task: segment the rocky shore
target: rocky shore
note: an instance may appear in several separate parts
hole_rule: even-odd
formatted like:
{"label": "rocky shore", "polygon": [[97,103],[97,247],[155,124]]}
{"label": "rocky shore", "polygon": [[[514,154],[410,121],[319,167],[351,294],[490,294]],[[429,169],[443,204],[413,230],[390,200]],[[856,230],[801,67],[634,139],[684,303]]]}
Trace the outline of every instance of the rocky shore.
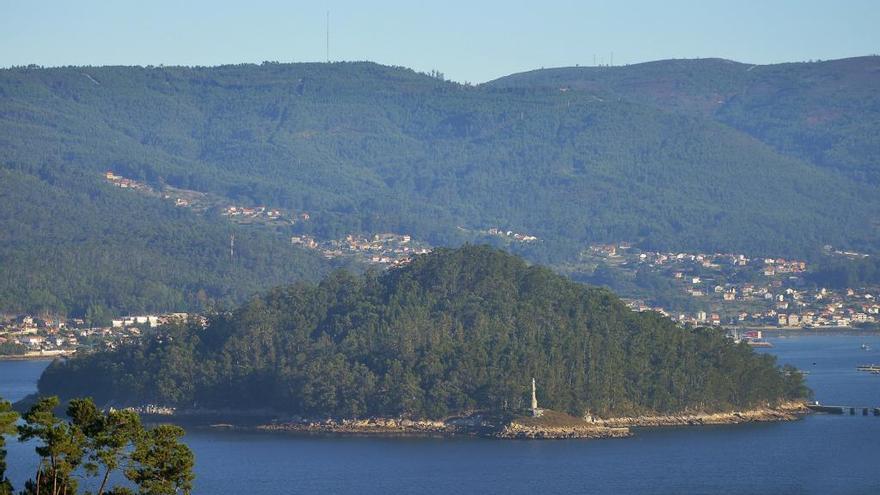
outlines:
{"label": "rocky shore", "polygon": [[75,352],[47,353],[31,352],[26,354],[6,355],[0,355],[0,361],[50,361],[60,357],[65,357],[72,356]]}
{"label": "rocky shore", "polygon": [[286,421],[272,420],[273,412],[264,410],[231,413],[225,410],[176,410],[154,406],[141,406],[138,411],[162,421],[178,421],[234,428],[257,429],[262,431],[319,434],[398,436],[472,436],[507,439],[583,439],[620,438],[632,436],[631,428],[697,425],[713,425],[796,420],[810,412],[803,402],[791,402],[774,406],[749,410],[717,413],[699,413],[668,415],[651,415],[610,418],[579,418],[547,409],[541,417],[521,416],[500,417],[476,415],[438,420],[416,420],[396,418],[336,419],[307,419],[296,417]]}
{"label": "rocky shore", "polygon": [[312,421],[304,420],[262,425],[257,428],[266,431],[276,431],[306,433],[327,433],[331,434],[401,436],[411,435],[420,436],[447,436],[462,435],[509,439],[576,439],[618,438],[630,436],[630,430],[625,427],[611,427],[589,423],[581,419],[559,413],[548,411],[545,418],[517,417],[504,419],[475,416],[449,419],[444,421],[398,419],[390,418],[375,418],[356,420],[334,420]]}
{"label": "rocky shore", "polygon": [[602,419],[594,418],[589,421],[590,423],[607,427],[652,427],[698,425],[710,425],[733,424],[756,422],[789,421],[800,419],[804,415],[810,412],[803,402],[789,402],[775,406],[748,410],[717,413],[700,413],[672,415],[625,417]]}
{"label": "rocky shore", "polygon": [[370,419],[347,420],[338,420],[329,419],[318,421],[303,420],[259,425],[258,429],[266,431],[275,431],[309,433],[324,433],[358,435],[381,435],[385,436],[402,435],[444,435],[465,434],[471,431],[477,432],[480,428],[440,421],[399,419],[391,418],[368,418]]}
{"label": "rocky shore", "polygon": [[525,425],[514,421],[507,425],[493,436],[497,438],[514,439],[585,439],[618,438],[628,437],[633,435],[628,427],[610,427],[590,425],[552,426],[535,426]]}

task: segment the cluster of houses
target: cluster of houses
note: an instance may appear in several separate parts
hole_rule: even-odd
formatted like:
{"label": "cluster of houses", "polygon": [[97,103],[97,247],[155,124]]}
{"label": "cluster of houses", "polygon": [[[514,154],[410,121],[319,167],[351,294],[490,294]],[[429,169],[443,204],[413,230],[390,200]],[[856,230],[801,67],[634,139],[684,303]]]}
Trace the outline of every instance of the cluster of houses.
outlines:
{"label": "cluster of houses", "polygon": [[528,234],[516,232],[509,230],[505,230],[493,227],[488,229],[485,233],[491,236],[501,237],[509,240],[526,243],[531,242],[535,242],[539,240],[538,237]]}
{"label": "cluster of houses", "polygon": [[237,223],[244,223],[265,222],[272,223],[283,222],[291,224],[301,221],[310,221],[310,215],[306,212],[295,212],[283,209],[263,206],[246,206],[226,204],[224,199],[201,192],[165,186],[161,194],[157,193],[151,187],[144,183],[118,175],[112,171],[107,171],[104,178],[112,184],[122,188],[135,190],[173,202],[175,206],[183,208],[190,208],[200,212],[204,212],[219,207],[220,214]]}
{"label": "cluster of houses", "polygon": [[694,325],[733,325],[758,328],[783,327],[787,328],[846,327],[880,322],[880,287],[869,287],[839,291],[809,286],[803,277],[808,267],[805,261],[776,258],[752,258],[739,254],[673,253],[643,252],[626,243],[590,245],[589,253],[595,257],[602,258],[618,268],[634,272],[646,268],[673,280],[672,289],[693,298],[688,306],[701,308],[696,311],[683,311],[679,308],[667,308],[649,305],[644,301],[650,297],[633,298],[628,300],[630,307],[638,311],[656,311],[680,323]]}
{"label": "cluster of houses", "polygon": [[117,187],[148,192],[153,190],[144,183],[120,176],[111,171],[106,171],[105,176],[106,180]]}
{"label": "cluster of houses", "polygon": [[822,250],[827,254],[833,255],[850,259],[860,259],[867,258],[870,256],[869,254],[846,250],[836,249],[830,245],[825,245]]}
{"label": "cluster of houses", "polygon": [[147,329],[171,323],[185,323],[192,320],[203,326],[207,323],[204,317],[182,313],[167,313],[169,314],[130,316],[112,320],[110,326],[99,326],[89,325],[85,320],[77,318],[37,317],[29,315],[0,315],[0,346],[9,351],[2,354],[23,357],[46,357],[71,355],[79,351],[98,349],[112,349],[123,343],[139,339]]}
{"label": "cluster of houses", "polygon": [[425,244],[414,241],[409,234],[381,233],[370,236],[351,234],[342,239],[326,241],[318,241],[314,237],[306,235],[291,236],[291,244],[313,250],[320,250],[325,258],[332,259],[344,256],[349,256],[366,263],[392,266],[396,266],[408,263],[413,255],[428,254],[432,249]]}
{"label": "cluster of houses", "polygon": [[798,307],[791,306],[785,310],[769,309],[755,312],[741,311],[732,314],[728,311],[716,312],[697,311],[693,313],[679,312],[665,308],[646,304],[644,300],[627,299],[627,303],[631,309],[638,311],[654,311],[683,324],[695,326],[714,325],[735,325],[740,327],[761,328],[843,328],[880,322],[880,304],[874,303],[872,294],[864,294],[871,297],[869,303],[839,302],[817,307],[805,303]]}
{"label": "cluster of houses", "polygon": [[[319,251],[328,259],[350,256],[364,263],[391,266],[407,264],[413,255],[425,254],[431,251],[430,245],[416,242],[407,234],[381,233],[370,236],[350,234],[343,239],[320,241],[309,235],[295,235],[291,237],[291,244],[304,248]],[[201,212],[216,211],[233,222],[243,224],[292,225],[297,223],[310,221],[311,217],[308,212],[296,212],[279,208],[260,206],[246,206],[227,204],[225,200],[200,192],[174,188],[165,186],[160,196],[145,184],[118,175],[108,170],[105,175],[106,180],[117,186],[137,190],[172,201],[177,207],[190,208]],[[493,228],[488,233],[521,242],[537,242],[537,237],[525,234]]]}
{"label": "cluster of houses", "polygon": [[221,215],[226,216],[233,220],[238,219],[266,219],[272,221],[283,220],[287,220],[293,223],[297,221],[309,221],[310,215],[306,212],[297,213],[277,208],[272,208],[261,206],[252,207],[232,205],[229,205],[222,208]]}
{"label": "cluster of houses", "polygon": [[788,288],[773,299],[775,307],[762,311],[751,313],[744,311],[737,315],[738,321],[745,323],[754,323],[784,327],[846,327],[880,322],[880,304],[877,300],[880,295],[880,288],[847,289],[846,291],[835,292],[823,288],[818,290],[802,291]]}

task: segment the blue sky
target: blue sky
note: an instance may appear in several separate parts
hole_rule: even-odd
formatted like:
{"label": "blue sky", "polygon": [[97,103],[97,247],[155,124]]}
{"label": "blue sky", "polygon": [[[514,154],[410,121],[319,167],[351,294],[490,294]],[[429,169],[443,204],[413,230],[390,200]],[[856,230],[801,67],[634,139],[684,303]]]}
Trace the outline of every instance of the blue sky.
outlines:
{"label": "blue sky", "polygon": [[212,65],[270,60],[293,62],[325,60],[325,13],[330,12],[330,60],[368,60],[425,71],[438,70],[450,79],[478,83],[515,72],[546,67],[609,63],[612,51],[615,65],[670,58],[720,57],[753,63],[768,63],[839,58],[880,53],[880,0],[745,0],[569,1],[537,0],[528,2],[508,1],[299,1],[253,0],[238,2],[177,0],[97,1],[0,0],[0,66],[23,65]]}

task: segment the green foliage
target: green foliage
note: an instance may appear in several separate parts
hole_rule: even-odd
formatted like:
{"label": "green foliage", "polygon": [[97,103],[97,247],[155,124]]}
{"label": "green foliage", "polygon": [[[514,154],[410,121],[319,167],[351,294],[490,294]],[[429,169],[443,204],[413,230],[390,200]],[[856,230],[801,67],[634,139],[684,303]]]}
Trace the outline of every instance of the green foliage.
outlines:
{"label": "green foliage", "polygon": [[53,411],[59,404],[59,399],[53,396],[39,399],[23,416],[25,423],[18,427],[20,441],[39,440],[39,444],[35,449],[41,460],[36,478],[31,486],[36,492],[56,494],[76,493],[77,485],[76,478],[72,476],[75,470],[81,465],[85,452],[85,436],[83,432],[56,416]]}
{"label": "green foliage", "polygon": [[442,249],[384,274],[369,273],[359,277],[336,271],[318,285],[299,284],[274,290],[255,298],[232,313],[215,315],[207,328],[180,326],[165,328],[157,338],[111,352],[79,357],[51,365],[39,380],[40,392],[73,395],[93,392],[99,401],[166,404],[181,407],[267,408],[308,416],[360,417],[372,415],[438,418],[475,411],[517,411],[526,407],[531,376],[537,378],[541,405],[580,416],[587,410],[600,415],[730,409],[805,396],[800,375],[782,373],[771,356],[755,354],[747,345],[733,345],[718,329],[684,329],[657,314],[632,312],[610,292],[577,284],[540,267],[528,266],[522,259],[485,247],[464,247],[456,250]]}
{"label": "green foliage", "polygon": [[[260,289],[301,279],[316,279],[329,270],[328,264],[316,256],[291,247],[288,240],[254,229],[236,228],[218,219],[203,218],[158,201],[100,183],[97,176],[84,176],[77,172],[56,179],[50,184],[24,173],[0,168],[0,194],[4,199],[4,207],[0,209],[0,262],[4,276],[0,278],[0,307],[12,312],[57,312],[87,319],[91,325],[109,324],[110,316],[145,312],[199,310],[238,303]],[[234,232],[236,236],[236,258],[229,259],[229,237]]]}
{"label": "green foliage", "polygon": [[111,473],[120,468],[121,463],[126,460],[127,450],[131,445],[136,445],[145,434],[139,416],[134,411],[118,410],[112,410],[104,414],[95,405],[91,399],[73,399],[68,406],[67,413],[72,423],[83,431],[87,439],[89,452],[88,461],[85,465],[86,472],[91,475],[98,475],[103,468],[102,481],[98,491],[99,495],[104,492]]}
{"label": "green foliage", "polygon": [[14,434],[16,430],[14,425],[18,418],[18,414],[13,410],[10,402],[0,399],[0,495],[12,495],[13,491],[10,481],[6,477],[6,457],[7,453],[5,449],[5,435],[10,435]]}
{"label": "green foliage", "polygon": [[11,342],[0,343],[0,355],[20,355],[24,354],[28,350],[27,346]]}
{"label": "green foliage", "polygon": [[651,305],[667,308],[675,308],[683,311],[694,312],[705,308],[699,302],[683,292],[667,277],[653,271],[647,267],[642,267],[637,270],[634,276],[621,268],[600,262],[591,274],[576,271],[568,274],[574,281],[605,287],[624,297],[642,299],[646,301]]}
{"label": "green foliage", "polygon": [[[148,429],[143,428],[139,415],[131,411],[110,410],[106,412],[99,410],[91,399],[72,399],[67,408],[68,421],[56,416],[54,410],[61,404],[57,396],[41,397],[23,416],[24,424],[18,426],[19,441],[37,440],[36,452],[41,459],[35,478],[27,481],[22,494],[77,495],[77,480],[83,473],[89,476],[103,476],[96,495],[111,494],[134,494],[129,486],[106,487],[111,474],[119,469],[137,489],[137,493],[153,495],[173,495],[179,493],[191,493],[193,477],[193,454],[180,440],[184,433],[178,426],[161,425]],[[0,400],[0,434],[11,433],[17,416],[12,412],[10,403]],[[12,494],[12,487],[4,477],[5,453],[0,447],[0,495]]]}
{"label": "green foliage", "polygon": [[[838,76],[812,64],[758,68],[699,60],[671,73],[656,64],[596,72],[596,92],[460,85],[406,70],[368,63],[239,65],[210,68],[71,67],[49,69],[17,68],[0,70],[0,132],[3,154],[0,160],[0,258],[0,306],[12,311],[49,308],[79,315],[102,306],[115,312],[205,306],[197,296],[202,288],[214,302],[230,303],[270,285],[323,275],[321,263],[263,235],[241,232],[241,259],[233,267],[226,263],[229,227],[218,221],[199,219],[136,193],[98,186],[106,169],[158,186],[163,184],[209,192],[243,204],[263,204],[311,212],[313,220],[296,229],[327,239],[355,232],[399,231],[438,245],[456,245],[476,238],[467,231],[495,226],[536,234],[543,242],[510,248],[534,261],[553,262],[576,255],[586,243],[627,240],[649,248],[736,251],[764,255],[801,256],[829,243],[874,252],[879,234],[871,223],[880,209],[875,183],[859,178],[876,176],[877,148],[876,84],[862,72]],[[683,112],[673,114],[660,104],[671,101]],[[853,90],[832,99],[840,83]],[[743,91],[741,74],[753,79]]]}
{"label": "green foliage", "polygon": [[174,495],[181,491],[188,494],[192,488],[192,480],[193,456],[188,447],[179,441],[184,434],[183,428],[172,425],[160,425],[148,431],[137,440],[131,458],[136,464],[126,470],[126,477],[138,485],[144,495]]}
{"label": "green foliage", "polygon": [[719,59],[684,60],[667,60],[614,68],[600,67],[559,68],[527,72],[504,77],[488,84],[501,88],[539,88],[556,91],[561,87],[629,101],[683,114],[705,116],[745,132],[783,152],[805,159],[821,167],[839,172],[857,181],[880,185],[880,141],[876,138],[880,132],[880,96],[876,90],[879,83],[880,56],[868,56],[812,63],[793,63],[758,66]]}
{"label": "green foliage", "polygon": [[873,257],[859,259],[833,258],[826,258],[822,260],[816,269],[811,272],[809,280],[819,286],[830,288],[852,288],[880,284],[880,258]]}

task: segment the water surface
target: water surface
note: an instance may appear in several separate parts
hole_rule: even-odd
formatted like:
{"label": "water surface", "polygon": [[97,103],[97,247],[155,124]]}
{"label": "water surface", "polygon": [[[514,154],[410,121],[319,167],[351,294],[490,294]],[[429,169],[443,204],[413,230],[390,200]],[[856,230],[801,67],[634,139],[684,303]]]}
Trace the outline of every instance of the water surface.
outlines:
{"label": "water surface", "polygon": [[[196,494],[367,493],[596,493],[607,494],[632,493],[664,494],[685,493],[728,494],[880,494],[880,417],[815,415],[796,422],[639,430],[632,439],[532,441],[473,439],[312,437],[284,434],[190,429],[185,440],[196,453]],[[855,371],[857,364],[880,363],[880,335],[779,333],[768,338],[776,347],[760,351],[776,354],[781,360],[809,371],[808,382],[823,403],[880,407],[880,376]],[[0,395],[17,400],[32,391],[45,362],[0,362]],[[31,446],[10,445],[10,470],[17,487],[35,468]],[[859,347],[866,342],[873,348],[868,353]]]}

